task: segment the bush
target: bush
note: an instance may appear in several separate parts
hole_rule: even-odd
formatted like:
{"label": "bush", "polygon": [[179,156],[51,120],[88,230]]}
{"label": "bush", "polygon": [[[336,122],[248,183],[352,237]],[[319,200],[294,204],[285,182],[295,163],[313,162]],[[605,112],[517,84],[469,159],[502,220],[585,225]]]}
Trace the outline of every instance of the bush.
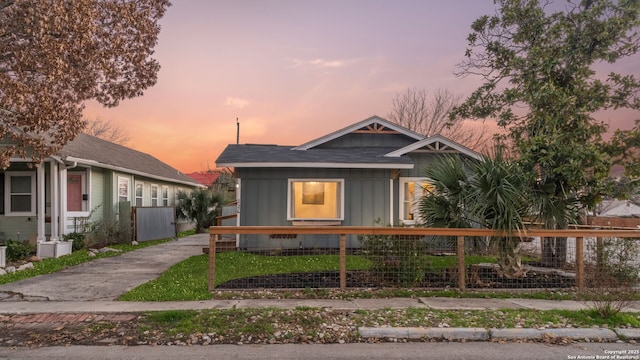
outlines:
{"label": "bush", "polygon": [[131,239],[131,234],[129,229],[120,225],[118,221],[114,218],[106,218],[104,219],[93,223],[91,227],[91,236],[94,243],[102,245],[115,244],[123,244],[130,243]]}
{"label": "bush", "polygon": [[7,259],[10,261],[16,261],[23,260],[35,253],[35,248],[31,245],[26,242],[19,241],[15,240],[7,240],[5,244],[7,248],[6,253]]}
{"label": "bush", "polygon": [[76,232],[71,232],[73,233],[66,234],[63,236],[63,240],[68,241],[73,241],[72,248],[73,251],[77,251],[83,249],[85,244],[84,242],[85,236],[84,234]]}
{"label": "bush", "polygon": [[615,238],[604,238],[589,248],[586,267],[586,282],[589,288],[578,296],[593,312],[603,318],[610,318],[629,307],[635,298],[635,292],[634,287],[640,279],[636,262],[640,252],[640,245],[635,239]]}
{"label": "bush", "polygon": [[400,284],[404,286],[409,286],[418,284],[424,280],[426,271],[431,267],[428,262],[424,261],[424,257],[426,248],[424,240],[390,235],[361,235],[358,238],[362,245],[362,251],[365,257],[372,262],[372,271],[379,276]]}

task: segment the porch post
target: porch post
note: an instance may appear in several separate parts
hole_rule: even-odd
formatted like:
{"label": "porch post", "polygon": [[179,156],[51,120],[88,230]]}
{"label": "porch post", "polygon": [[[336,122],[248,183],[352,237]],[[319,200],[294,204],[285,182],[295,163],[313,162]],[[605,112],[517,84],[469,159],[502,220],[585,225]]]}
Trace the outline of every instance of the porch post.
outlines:
{"label": "porch post", "polygon": [[37,237],[37,241],[46,241],[45,228],[45,209],[46,205],[45,194],[45,172],[44,163],[40,163],[36,166],[37,198]]}
{"label": "porch post", "polygon": [[50,240],[55,241],[59,240],[60,233],[59,232],[59,200],[58,171],[58,163],[54,160],[50,160],[50,189],[51,187],[50,196],[51,210],[50,217],[51,215],[50,229],[51,235]]}
{"label": "porch post", "polygon": [[68,174],[66,166],[62,165],[59,171],[60,180],[59,193],[59,218],[60,234],[61,236],[67,233],[67,174]]}

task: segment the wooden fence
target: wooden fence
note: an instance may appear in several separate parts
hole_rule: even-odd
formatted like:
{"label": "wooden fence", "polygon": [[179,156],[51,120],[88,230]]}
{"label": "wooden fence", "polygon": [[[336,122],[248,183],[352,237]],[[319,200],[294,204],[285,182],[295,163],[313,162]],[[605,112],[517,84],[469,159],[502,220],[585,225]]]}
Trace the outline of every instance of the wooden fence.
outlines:
{"label": "wooden fence", "polygon": [[[336,234],[340,236],[340,289],[346,289],[346,235],[392,235],[413,237],[434,236],[453,236],[457,238],[457,254],[458,286],[460,290],[465,290],[465,237],[481,237],[502,236],[506,234],[486,229],[429,228],[368,227],[306,226],[295,227],[289,226],[215,226],[210,228],[209,270],[208,287],[209,291],[213,291],[215,287],[216,251],[216,238],[221,235],[230,234],[294,235],[317,235]],[[640,238],[640,230],[596,230],[592,229],[560,230],[531,229],[521,232],[517,232],[512,235],[523,237],[563,237],[575,239],[576,277],[576,284],[579,290],[583,290],[585,286],[584,249],[584,238],[631,238],[636,239]]]}

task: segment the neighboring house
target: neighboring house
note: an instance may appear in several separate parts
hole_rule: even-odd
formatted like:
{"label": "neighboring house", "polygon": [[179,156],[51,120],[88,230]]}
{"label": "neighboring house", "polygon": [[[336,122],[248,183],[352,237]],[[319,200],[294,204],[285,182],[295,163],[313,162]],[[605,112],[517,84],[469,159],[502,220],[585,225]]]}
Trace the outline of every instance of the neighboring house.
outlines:
{"label": "neighboring house", "polygon": [[597,216],[604,217],[640,217],[640,206],[636,204],[630,200],[619,200],[613,199],[611,200],[603,200],[596,208],[596,212]]}
{"label": "neighboring house", "polygon": [[[482,155],[439,135],[426,137],[376,116],[298,146],[258,145],[228,145],[216,161],[217,167],[232,167],[235,171],[239,214],[237,224],[244,226],[279,226],[320,225],[371,226],[381,221],[383,225],[413,225],[420,220],[416,202],[423,194],[427,185],[423,170],[438,156],[453,154],[479,159]],[[244,235],[236,241],[241,249],[310,247],[331,248],[338,247],[338,236],[299,236],[293,239],[282,236]],[[356,237],[348,237],[348,247],[359,247]]]}
{"label": "neighboring house", "polygon": [[30,166],[29,159],[11,159],[10,167],[0,173],[0,239],[16,239],[38,241],[38,254],[42,254],[41,243],[56,244],[65,234],[75,231],[79,220],[98,221],[117,214],[120,202],[130,202],[130,206],[171,206],[175,204],[175,193],[180,190],[190,190],[201,185],[172,167],[147,154],[85,134],[79,134],[73,141],[64,146],[59,153],[46,159],[43,163]]}
{"label": "neighboring house", "polygon": [[185,174],[189,177],[204,186],[212,190],[220,174],[217,172],[192,172],[194,173]]}

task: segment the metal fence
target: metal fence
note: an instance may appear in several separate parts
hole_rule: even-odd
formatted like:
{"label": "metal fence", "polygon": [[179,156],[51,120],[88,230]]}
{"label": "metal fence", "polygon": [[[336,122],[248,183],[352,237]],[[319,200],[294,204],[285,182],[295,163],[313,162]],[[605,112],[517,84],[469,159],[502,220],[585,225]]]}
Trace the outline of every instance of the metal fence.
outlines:
{"label": "metal fence", "polygon": [[[363,227],[306,226],[302,227],[252,227],[218,226],[210,228],[209,273],[209,290],[236,289],[375,288],[399,287],[404,288],[513,289],[584,289],[590,286],[617,285],[635,285],[638,279],[638,262],[640,230],[545,230],[533,229],[510,235],[482,229]],[[216,254],[216,239],[226,234],[242,234],[268,236],[269,240],[263,247],[253,247],[249,250],[236,249]],[[320,236],[337,240],[326,242],[338,245],[331,247],[282,247],[277,244],[303,244],[296,239],[305,236]]]}

